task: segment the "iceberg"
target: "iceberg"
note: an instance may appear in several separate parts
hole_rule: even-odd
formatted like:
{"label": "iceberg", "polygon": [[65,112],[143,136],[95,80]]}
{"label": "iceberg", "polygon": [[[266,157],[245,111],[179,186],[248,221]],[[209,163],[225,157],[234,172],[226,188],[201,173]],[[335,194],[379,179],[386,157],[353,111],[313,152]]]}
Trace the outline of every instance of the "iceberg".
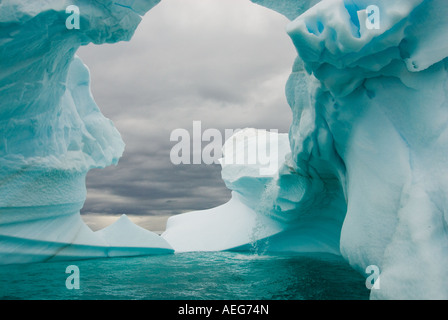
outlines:
{"label": "iceberg", "polygon": [[[298,51],[303,68],[302,75],[293,76],[287,87],[287,94],[293,110],[301,114],[293,120],[303,122],[303,113],[313,111],[306,137],[301,132],[302,123],[291,127],[291,147],[297,167],[303,168],[303,159],[314,153],[316,161],[307,161],[321,177],[330,172],[340,181],[347,205],[340,241],[340,253],[356,269],[363,273],[369,265],[377,265],[381,271],[381,290],[372,290],[371,298],[398,298],[402,299],[429,298],[448,298],[448,290],[442,280],[446,277],[447,219],[446,209],[447,173],[446,159],[448,124],[446,42],[442,35],[447,29],[445,16],[448,6],[442,1],[375,1],[380,14],[380,29],[369,29],[366,20],[368,1],[323,1],[308,10],[288,25],[287,31]],[[303,101],[303,91],[298,94],[296,88],[307,86],[309,100]]]}
{"label": "iceberg", "polygon": [[[116,164],[124,149],[124,143],[112,123],[101,114],[91,95],[88,69],[75,54],[80,45],[111,43],[130,39],[143,14],[157,4],[158,0],[135,0],[80,2],[81,29],[68,30],[65,25],[67,1],[49,0],[38,4],[34,1],[2,0],[0,4],[0,238],[0,264],[97,257],[194,251],[239,250],[326,252],[340,255],[363,275],[373,265],[380,269],[381,287],[371,291],[371,299],[448,299],[448,289],[443,280],[448,277],[448,196],[448,44],[446,40],[448,6],[444,0],[376,0],[374,6],[368,0],[251,0],[285,15],[290,21],[285,28],[298,54],[285,90],[293,118],[289,133],[285,134],[249,129],[238,132],[225,143],[222,164],[222,178],[232,193],[231,201],[215,208],[177,215],[170,218],[165,232],[159,236],[135,226],[124,216],[107,228],[95,233],[84,224],[79,213],[86,196],[85,177],[88,170]],[[255,153],[264,156],[251,161]],[[245,160],[235,164],[234,158]]]}
{"label": "iceberg", "polygon": [[114,223],[94,233],[106,242],[108,246],[107,251],[107,256],[110,257],[136,256],[143,255],[164,254],[173,253],[174,251],[170,245],[165,240],[155,233],[136,225],[124,214]]}
{"label": "iceberg", "polygon": [[[141,15],[159,1],[84,2],[79,4],[81,13],[80,29],[66,29],[67,1],[47,1],[43,2],[7,0],[0,2],[0,111],[0,264],[22,263],[64,259],[76,259],[147,253],[172,253],[172,249],[163,239],[147,231],[147,241],[139,241],[144,236],[140,230],[137,234],[128,223],[121,222],[111,230],[95,233],[83,223],[80,212],[86,197],[85,177],[89,169],[103,167],[117,163],[124,150],[124,143],[112,122],[103,116],[94,101],[90,91],[90,77],[88,69],[75,54],[80,45],[129,40],[141,19]],[[120,245],[116,243],[114,236],[123,234],[127,240]]]}
{"label": "iceberg", "polygon": [[[323,185],[312,187],[307,185],[298,176],[291,173],[292,168],[285,162],[285,158],[291,155],[288,134],[272,132],[249,128],[236,132],[223,146],[223,157],[220,161],[222,168],[222,177],[226,185],[232,192],[232,197],[229,202],[215,208],[172,216],[168,219],[166,231],[161,235],[177,252],[194,251],[238,250],[252,250],[258,253],[268,251],[328,252],[339,255],[339,239],[343,216],[332,214],[341,206],[345,209],[345,202],[340,198],[333,198],[332,194],[323,189]],[[299,208],[300,200],[311,202],[313,215]],[[314,192],[320,192],[321,201],[310,198],[312,188],[320,188]],[[249,159],[254,149],[258,155],[263,154],[268,158],[256,157],[251,165]],[[244,161],[234,161],[237,154],[244,157]],[[271,171],[267,167],[276,169]]]}
{"label": "iceberg", "polygon": [[[291,75],[286,85],[286,95],[293,113],[293,121],[289,133],[290,149],[272,179],[262,179],[236,167],[223,169],[223,178],[229,188],[233,190],[232,207],[237,200],[248,208],[239,207],[243,218],[255,211],[260,224],[243,231],[254,236],[239,236],[240,243],[228,242],[228,250],[246,249],[264,240],[264,250],[279,251],[321,251],[339,254],[363,275],[374,265],[380,271],[381,287],[371,291],[371,299],[448,299],[448,289],[443,280],[448,276],[445,266],[448,258],[447,198],[448,104],[447,43],[444,35],[448,29],[446,18],[448,7],[444,1],[375,1],[378,28],[372,27],[370,2],[362,0],[285,1],[253,0],[285,15],[291,20],[286,29],[298,53]],[[172,233],[184,234],[185,242],[178,250],[208,250],[211,243],[218,243],[237,228],[234,218],[225,223],[219,215],[233,215],[220,207],[200,213],[190,213],[170,218],[164,236],[176,249],[178,241]],[[199,215],[206,214],[225,230],[206,235],[210,222],[204,217],[202,227],[195,226],[195,235],[188,234]],[[236,174],[239,178],[227,180]],[[260,228],[266,232],[256,232]]]}

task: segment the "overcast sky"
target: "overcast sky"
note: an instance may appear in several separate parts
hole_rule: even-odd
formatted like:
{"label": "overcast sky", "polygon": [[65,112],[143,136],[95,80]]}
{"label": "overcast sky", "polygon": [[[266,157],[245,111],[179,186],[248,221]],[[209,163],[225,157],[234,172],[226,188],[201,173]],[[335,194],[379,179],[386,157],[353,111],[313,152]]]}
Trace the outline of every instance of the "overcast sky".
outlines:
{"label": "overcast sky", "polygon": [[93,96],[104,115],[112,120],[121,134],[127,146],[118,166],[100,170],[92,170],[87,177],[88,196],[82,214],[114,215],[124,213],[132,215],[164,217],[189,211],[210,208],[226,202],[231,195],[220,178],[220,165],[173,165],[170,160],[170,150],[176,143],[169,140],[173,129],[184,128],[192,134],[193,121],[202,121],[203,130],[213,128],[221,130],[251,127],[270,130],[275,128],[280,132],[288,132],[291,121],[291,112],[285,98],[284,89],[296,55],[295,50],[284,29],[289,20],[279,14],[245,0],[164,0],[146,14],[131,41],[108,45],[82,47],[77,53],[91,70]]}

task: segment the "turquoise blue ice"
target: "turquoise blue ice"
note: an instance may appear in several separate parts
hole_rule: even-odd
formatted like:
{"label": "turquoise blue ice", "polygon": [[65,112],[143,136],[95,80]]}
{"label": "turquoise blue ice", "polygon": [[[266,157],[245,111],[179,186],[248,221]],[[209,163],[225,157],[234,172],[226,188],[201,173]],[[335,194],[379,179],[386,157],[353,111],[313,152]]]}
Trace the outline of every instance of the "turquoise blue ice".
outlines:
{"label": "turquoise blue ice", "polygon": [[[447,69],[448,44],[446,40],[448,8],[445,0],[321,0],[253,0],[285,15],[292,21],[285,28],[299,54],[285,90],[293,115],[289,135],[277,135],[278,153],[270,159],[276,165],[273,173],[261,175],[258,166],[228,165],[223,160],[222,177],[233,196],[229,202],[216,208],[179,215],[170,219],[165,233],[159,236],[134,225],[125,217],[106,230],[94,233],[82,222],[79,212],[86,198],[85,179],[88,170],[116,164],[125,146],[113,124],[101,114],[92,97],[88,70],[75,53],[81,45],[111,43],[130,39],[142,16],[158,2],[149,0],[74,2],[54,0],[44,2],[5,0],[0,2],[0,202],[0,264],[36,262],[42,261],[200,251],[219,251],[234,248],[245,250],[260,241],[268,242],[267,252],[317,252],[337,255],[361,274],[372,264],[381,269],[381,289],[370,292],[371,299],[448,298],[447,272],[448,254],[448,129]],[[78,4],[81,12],[80,30],[67,30],[65,23],[67,5]],[[371,1],[378,10],[379,28],[369,28]],[[239,153],[246,150],[240,133],[231,138]],[[252,136],[261,135],[262,131],[250,130]]]}

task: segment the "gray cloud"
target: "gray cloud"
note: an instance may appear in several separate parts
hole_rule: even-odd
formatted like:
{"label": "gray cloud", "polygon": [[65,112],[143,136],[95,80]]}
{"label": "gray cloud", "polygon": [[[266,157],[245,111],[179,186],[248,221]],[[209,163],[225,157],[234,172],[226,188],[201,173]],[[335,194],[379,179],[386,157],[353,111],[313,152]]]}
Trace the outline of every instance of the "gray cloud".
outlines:
{"label": "gray cloud", "polygon": [[220,177],[220,167],[216,165],[172,165],[169,157],[170,151],[175,142],[170,141],[170,133],[177,128],[185,128],[192,133],[192,121],[202,120],[203,129],[216,128],[220,130],[253,127],[265,129],[278,129],[281,133],[289,130],[291,115],[284,93],[284,88],[296,54],[292,45],[284,30],[288,20],[281,15],[247,1],[237,0],[163,0],[160,4],[146,14],[131,42],[81,48],[78,53],[91,71],[93,95],[102,112],[115,123],[126,144],[125,154],[117,166],[89,172],[87,179],[88,197],[82,213],[87,214],[92,213],[109,214],[126,213],[138,215],[171,215],[187,211],[209,208],[223,203],[231,196]]}

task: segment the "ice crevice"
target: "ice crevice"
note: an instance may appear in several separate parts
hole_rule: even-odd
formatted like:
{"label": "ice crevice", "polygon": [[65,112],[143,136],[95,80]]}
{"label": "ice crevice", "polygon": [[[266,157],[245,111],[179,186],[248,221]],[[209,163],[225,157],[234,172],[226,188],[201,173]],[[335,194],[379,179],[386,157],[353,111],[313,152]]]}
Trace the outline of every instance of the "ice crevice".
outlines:
{"label": "ice crevice", "polygon": [[[289,134],[252,129],[239,131],[225,143],[221,177],[232,192],[231,201],[215,208],[176,215],[169,219],[166,231],[158,236],[133,224],[124,215],[114,224],[99,232],[93,232],[82,222],[79,212],[86,198],[85,177],[88,170],[117,163],[124,150],[124,143],[111,121],[103,116],[91,96],[89,70],[75,54],[80,45],[111,43],[130,39],[141,18],[159,0],[137,0],[80,2],[85,27],[72,33],[65,29],[64,20],[67,1],[50,0],[38,5],[33,1],[3,0],[0,4],[0,94],[5,98],[0,101],[0,264],[54,260],[196,251],[249,250],[260,244],[261,251],[326,252],[340,255],[362,274],[368,265],[377,265],[381,271],[381,289],[371,291],[371,299],[448,298],[448,289],[440,279],[447,279],[448,245],[447,223],[448,197],[448,144],[447,55],[448,7],[444,0],[376,0],[375,4],[381,12],[380,29],[369,29],[365,23],[368,0],[251,0],[285,15],[290,21],[285,28],[298,54],[285,90],[293,116]],[[262,175],[263,164],[247,165],[229,164],[227,157],[247,153],[249,146],[260,137],[267,138],[269,148],[276,146],[278,152],[270,154],[269,162],[274,170]]]}

